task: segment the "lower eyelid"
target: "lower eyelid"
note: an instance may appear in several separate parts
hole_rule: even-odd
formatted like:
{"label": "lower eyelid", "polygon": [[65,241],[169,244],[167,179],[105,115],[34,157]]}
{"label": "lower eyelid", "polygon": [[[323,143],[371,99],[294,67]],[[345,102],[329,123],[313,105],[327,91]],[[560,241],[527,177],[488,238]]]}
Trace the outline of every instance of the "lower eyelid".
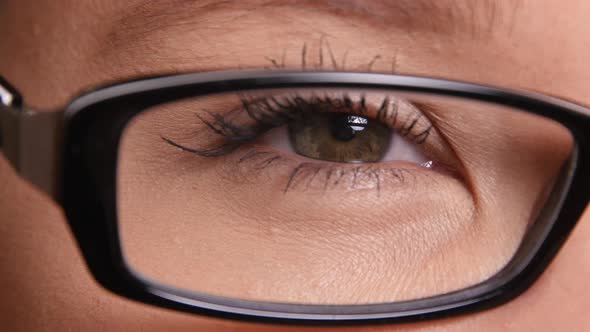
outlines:
{"label": "lower eyelid", "polygon": [[399,189],[406,188],[415,190],[415,185],[419,182],[429,183],[442,181],[446,177],[453,177],[451,173],[445,172],[444,169],[429,168],[413,163],[401,161],[374,163],[352,164],[317,161],[311,161],[307,158],[285,153],[268,147],[255,144],[250,144],[219,160],[221,164],[219,168],[220,175],[237,184],[257,184],[261,182],[271,184],[284,193],[305,191],[316,192],[362,190],[373,190],[378,195],[383,190]]}

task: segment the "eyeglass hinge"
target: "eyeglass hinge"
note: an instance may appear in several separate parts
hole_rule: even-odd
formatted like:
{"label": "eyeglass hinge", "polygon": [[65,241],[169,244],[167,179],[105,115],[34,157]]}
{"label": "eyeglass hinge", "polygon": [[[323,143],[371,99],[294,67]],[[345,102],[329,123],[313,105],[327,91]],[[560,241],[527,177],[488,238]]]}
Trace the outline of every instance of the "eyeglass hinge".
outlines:
{"label": "eyeglass hinge", "polygon": [[21,95],[0,76],[0,147],[2,153],[18,173],[45,192],[57,199],[59,191],[57,186],[59,174],[58,169],[61,155],[60,151],[62,133],[61,128],[63,117],[63,112],[36,112],[23,105]]}

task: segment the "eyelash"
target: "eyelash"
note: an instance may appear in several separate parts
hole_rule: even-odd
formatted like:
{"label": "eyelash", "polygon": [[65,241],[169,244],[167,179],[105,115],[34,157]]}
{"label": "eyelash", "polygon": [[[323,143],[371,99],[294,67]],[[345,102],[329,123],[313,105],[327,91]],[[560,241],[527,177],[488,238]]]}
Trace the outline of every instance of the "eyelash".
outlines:
{"label": "eyelash", "polygon": [[[340,100],[327,96],[322,97],[314,96],[308,99],[298,95],[292,95],[279,100],[275,97],[266,97],[250,99],[246,97],[241,98],[242,107],[226,116],[204,110],[196,115],[201,122],[210,130],[216,134],[221,136],[226,140],[223,144],[207,149],[194,149],[185,147],[167,138],[161,137],[169,144],[204,157],[215,157],[224,156],[232,152],[243,144],[253,141],[269,130],[278,127],[285,125],[306,113],[321,112],[336,112],[344,110],[362,116],[367,116],[368,112],[365,96],[361,96],[360,101],[356,104],[345,94]],[[385,97],[380,105],[375,117],[379,121],[391,127],[400,135],[419,145],[424,143],[430,134],[432,125],[413,135],[413,128],[424,115],[418,111],[407,116],[400,128],[396,128],[399,120],[398,111],[399,104],[395,103],[391,112],[387,112],[391,101],[389,97]],[[252,125],[238,125],[232,122],[232,115],[237,116],[236,112],[246,112],[249,118],[254,121]],[[206,114],[210,119],[206,119],[202,114]],[[330,110],[325,110],[326,106]]]}
{"label": "eyelash", "polygon": [[[286,125],[301,115],[312,112],[325,112],[344,111],[366,117],[369,112],[364,94],[356,103],[347,95],[336,98],[327,95],[322,97],[317,96],[305,97],[295,94],[280,98],[275,96],[252,98],[245,96],[240,97],[241,106],[223,115],[203,110],[196,115],[209,131],[223,138],[223,143],[213,147],[204,149],[190,148],[179,144],[165,137],[160,137],[168,144],[203,157],[220,157],[227,156],[245,144],[252,142],[271,129]],[[374,164],[339,167],[333,163],[304,161],[292,166],[288,179],[283,191],[285,193],[295,188],[309,189],[313,188],[325,190],[331,186],[335,187],[342,183],[349,183],[349,189],[357,189],[360,182],[376,190],[378,197],[383,183],[389,183],[390,186],[403,184],[410,178],[415,179],[413,168],[388,167],[381,163],[378,167]],[[418,132],[414,132],[417,124],[424,115],[419,110],[414,110],[401,122],[398,101],[389,97],[385,97],[376,111],[374,118],[386,124],[400,135],[417,144],[424,144],[429,137],[432,127],[431,123]],[[288,160],[279,153],[262,150],[258,147],[252,147],[234,162],[240,166],[248,161],[253,170],[260,171]],[[234,119],[245,113],[252,123],[247,125],[235,123]],[[318,179],[323,179],[323,183],[316,184]],[[412,104],[413,108],[420,109]]]}
{"label": "eyelash", "polygon": [[[368,188],[375,189],[378,197],[379,197],[381,189],[386,183],[390,186],[405,184],[409,180],[417,180],[413,169],[400,167],[391,167],[375,166],[375,164],[357,165],[347,164],[351,167],[339,167],[334,164],[330,164],[315,162],[299,162],[290,167],[286,184],[282,193],[286,193],[294,189],[318,189],[325,191],[331,188],[337,188],[339,184],[344,184],[348,183],[348,189],[357,189]],[[237,159],[236,163],[239,165],[249,162],[251,164],[245,168],[249,171],[252,170],[260,171],[285,161],[290,161],[278,153],[271,151],[265,151],[253,146]],[[250,173],[245,171],[245,179],[247,179]]]}

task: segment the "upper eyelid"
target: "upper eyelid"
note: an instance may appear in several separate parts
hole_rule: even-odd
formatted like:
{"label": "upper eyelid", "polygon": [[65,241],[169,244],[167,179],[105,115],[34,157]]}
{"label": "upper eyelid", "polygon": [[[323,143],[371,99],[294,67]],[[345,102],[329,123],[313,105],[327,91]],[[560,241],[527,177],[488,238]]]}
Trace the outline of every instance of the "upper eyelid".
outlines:
{"label": "upper eyelid", "polygon": [[[391,111],[380,118],[379,111],[372,116],[369,115],[365,94],[353,97],[346,93],[335,96],[329,95],[319,96],[313,93],[306,98],[299,94],[289,94],[281,96],[274,95],[258,97],[244,94],[240,95],[241,106],[230,111],[224,116],[208,112],[210,120],[199,116],[200,120],[215,133],[225,137],[236,143],[251,141],[270,129],[280,126],[285,125],[299,114],[307,111],[300,108],[305,107],[316,107],[321,103],[334,107],[345,107],[350,113],[372,118],[378,121],[390,120],[386,125],[395,130],[400,134],[419,144],[423,144],[430,134],[432,127],[428,117],[423,116],[422,111],[410,102],[405,103],[403,107],[414,108],[399,116],[399,110],[402,99],[390,96],[381,97]],[[240,111],[245,112],[253,122],[249,124],[238,125],[232,121],[240,115]],[[270,106],[271,102],[286,109],[280,111]],[[372,108],[376,109],[380,107],[378,103],[374,102]],[[292,108],[293,113],[289,113],[288,108]],[[417,132],[413,132],[413,128],[417,128]]]}

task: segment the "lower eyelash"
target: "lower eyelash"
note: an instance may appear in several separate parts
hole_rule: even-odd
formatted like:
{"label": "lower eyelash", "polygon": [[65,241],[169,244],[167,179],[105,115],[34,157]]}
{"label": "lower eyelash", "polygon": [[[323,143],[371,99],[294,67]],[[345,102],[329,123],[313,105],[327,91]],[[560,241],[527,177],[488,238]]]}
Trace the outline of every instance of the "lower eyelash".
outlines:
{"label": "lower eyelash", "polygon": [[[239,175],[244,180],[251,180],[252,172],[258,173],[278,170],[285,173],[282,188],[284,194],[293,191],[318,191],[322,192],[330,190],[375,190],[378,196],[383,189],[404,185],[416,180],[416,174],[417,170],[409,168],[392,167],[382,163],[376,164],[348,164],[336,165],[332,163],[299,161],[283,156],[280,152],[264,150],[254,146],[248,148],[242,153],[237,153],[233,156],[228,156],[231,160],[226,159],[225,165],[230,168],[225,170],[233,176]],[[238,171],[232,168],[237,165]],[[277,177],[273,174],[272,179]],[[428,171],[421,171],[422,174]]]}
{"label": "lower eyelash", "polygon": [[390,188],[395,185],[402,185],[407,183],[411,179],[415,180],[415,176],[410,169],[397,168],[393,168],[385,166],[369,166],[365,165],[361,166],[325,166],[317,163],[307,162],[302,162],[295,167],[289,175],[289,179],[284,189],[284,193],[291,191],[316,190],[342,189],[349,190],[372,189],[379,195],[384,186]]}

